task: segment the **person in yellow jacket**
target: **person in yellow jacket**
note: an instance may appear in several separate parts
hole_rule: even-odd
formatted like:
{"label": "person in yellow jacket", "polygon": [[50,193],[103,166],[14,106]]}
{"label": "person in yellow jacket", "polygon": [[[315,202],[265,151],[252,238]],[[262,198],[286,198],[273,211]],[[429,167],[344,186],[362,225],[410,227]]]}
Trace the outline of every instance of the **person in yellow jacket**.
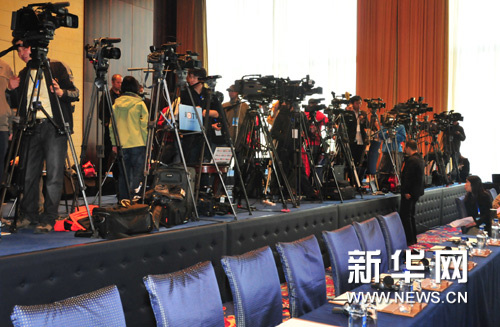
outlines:
{"label": "person in yellow jacket", "polygon": [[[148,118],[149,116],[147,108],[143,100],[139,95],[139,82],[132,76],[126,76],[123,80],[121,88],[122,95],[116,99],[113,108],[113,114],[115,119],[120,142],[123,149],[123,158],[127,175],[128,177],[130,193],[133,197],[141,182],[146,150]],[[129,194],[126,184],[124,174],[120,172],[118,184],[119,184],[118,199],[120,200],[129,198]],[[117,153],[116,138],[112,127],[110,130],[110,136],[113,147],[113,152]]]}

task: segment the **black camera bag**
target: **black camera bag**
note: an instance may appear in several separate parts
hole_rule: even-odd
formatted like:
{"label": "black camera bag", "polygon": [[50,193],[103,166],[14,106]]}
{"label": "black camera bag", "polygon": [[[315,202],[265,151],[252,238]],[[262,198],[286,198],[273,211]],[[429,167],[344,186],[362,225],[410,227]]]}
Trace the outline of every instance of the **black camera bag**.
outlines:
{"label": "black camera bag", "polygon": [[95,224],[100,236],[107,239],[123,238],[135,234],[152,232],[153,226],[152,216],[149,210],[149,205],[143,204],[123,204],[118,206],[94,208],[92,215],[94,219]]}
{"label": "black camera bag", "polygon": [[153,216],[155,223],[166,227],[170,227],[186,223],[189,219],[193,217],[194,211],[194,204],[190,195],[188,182],[194,191],[194,180],[197,173],[193,167],[188,167],[190,178],[189,182],[185,171],[182,166],[173,166],[168,168],[160,168],[155,171],[154,176],[153,189],[152,193],[147,197],[152,206]]}

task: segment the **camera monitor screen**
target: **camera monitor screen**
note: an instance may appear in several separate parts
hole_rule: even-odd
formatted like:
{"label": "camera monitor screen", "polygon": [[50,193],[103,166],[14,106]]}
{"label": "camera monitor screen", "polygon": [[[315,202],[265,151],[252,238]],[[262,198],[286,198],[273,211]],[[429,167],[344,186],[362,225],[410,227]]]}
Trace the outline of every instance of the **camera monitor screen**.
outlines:
{"label": "camera monitor screen", "polygon": [[[179,104],[179,129],[183,131],[201,132],[201,127],[198,120],[195,112],[195,108],[190,105]],[[197,112],[201,120],[202,118],[202,111],[201,107],[195,107]]]}

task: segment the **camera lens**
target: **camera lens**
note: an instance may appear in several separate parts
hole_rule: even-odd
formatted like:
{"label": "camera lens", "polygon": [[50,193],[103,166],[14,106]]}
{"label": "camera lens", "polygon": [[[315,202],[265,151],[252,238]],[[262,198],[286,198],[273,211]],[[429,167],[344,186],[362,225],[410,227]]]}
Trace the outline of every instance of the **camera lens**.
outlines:
{"label": "camera lens", "polygon": [[113,59],[119,59],[121,56],[121,50],[118,48],[114,47],[110,47],[108,48],[103,48],[102,50],[102,54],[104,58]]}

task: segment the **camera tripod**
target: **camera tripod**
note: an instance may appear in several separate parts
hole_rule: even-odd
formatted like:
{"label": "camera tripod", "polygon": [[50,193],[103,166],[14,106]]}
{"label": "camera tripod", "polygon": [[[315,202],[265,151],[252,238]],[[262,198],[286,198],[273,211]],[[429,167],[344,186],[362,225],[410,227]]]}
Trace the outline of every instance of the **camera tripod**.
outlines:
{"label": "camera tripod", "polygon": [[[145,180],[144,184],[147,185],[147,178],[149,174],[149,163],[151,159],[151,152],[155,130],[155,126],[157,126],[157,119],[162,115],[170,130],[173,130],[176,138],[178,148],[185,172],[189,178],[189,174],[179,133],[179,127],[173,117],[175,116],[166,81],[166,72],[163,74],[161,73],[163,64],[160,68],[156,75],[158,77],[156,85],[156,97],[154,113],[155,120],[150,122],[148,136],[148,146],[145,165]],[[204,146],[201,152],[199,170],[195,197],[195,192],[192,188],[190,183],[188,183],[189,191],[194,204],[196,219],[199,219],[196,203],[197,203],[198,193],[203,161],[204,151]],[[207,126],[209,119],[207,116],[204,125],[195,107],[195,115],[201,130],[206,145],[210,152],[212,159],[214,159],[214,154],[211,148],[206,135]],[[216,161],[217,160],[213,160],[218,175],[225,193],[227,196],[236,221],[237,219],[237,214],[223,179],[222,173]],[[177,82],[174,94],[178,91],[185,82],[185,72],[180,66],[177,61],[175,64],[175,71],[177,75]],[[169,111],[165,114],[161,112],[158,114],[159,95],[163,93],[167,100]],[[205,81],[210,87],[209,92],[208,103],[210,103],[211,94],[216,82],[212,80]],[[232,144],[229,139],[229,144],[231,148],[235,162],[235,167],[239,172],[239,167]],[[193,107],[195,103],[189,85],[186,89],[189,95]],[[164,136],[158,155],[158,159],[162,158],[163,147],[165,139]],[[222,116],[222,120],[224,128],[227,130],[226,116]],[[248,198],[246,198],[249,214],[251,214],[250,207],[248,203]],[[208,116],[210,108],[205,108]]]}
{"label": "camera tripod", "polygon": [[[327,151],[330,147],[326,140],[327,138],[323,137],[321,133],[321,127],[320,122],[317,121],[316,116],[316,110],[309,113],[310,117],[309,122],[310,120],[311,125],[314,125],[319,137],[321,147],[325,153],[323,167],[328,167],[328,170],[323,170],[322,176],[320,180],[322,184],[329,181],[329,173],[333,178],[337,190],[342,204],[344,202],[341,190],[340,189],[335,171],[334,164],[334,154]],[[328,132],[328,138],[333,138],[332,134]],[[331,128],[327,128],[328,131],[331,131]],[[330,122],[327,126],[331,125],[331,120]],[[323,198],[323,191],[321,195]]]}
{"label": "camera tripod", "polygon": [[[264,176],[263,172],[251,171],[256,168],[256,160],[263,159],[269,157],[271,168],[270,174],[274,174],[283,208],[283,210],[288,210],[286,200],[283,193],[282,179],[294,207],[298,206],[296,201],[286,175],[283,169],[283,165],[279,157],[268,127],[267,122],[259,108],[260,104],[255,101],[250,101],[250,105],[243,120],[240,130],[240,136],[236,144],[236,148],[242,159],[242,166],[241,170],[246,176],[250,176],[251,179],[247,185],[256,185],[259,190],[258,196],[264,197],[267,192],[267,188],[262,190]],[[261,161],[259,167],[264,170],[263,161]],[[246,187],[241,179],[241,189]],[[264,142],[261,142],[261,136],[264,136]],[[265,151],[270,155],[264,156]]]}
{"label": "camera tripod", "polygon": [[336,143],[339,148],[336,152],[342,154],[346,163],[348,166],[351,173],[354,178],[355,184],[360,195],[362,199],[363,197],[361,190],[361,185],[357,171],[357,168],[354,162],[354,158],[353,158],[349,143],[349,139],[347,133],[347,128],[344,116],[347,112],[339,114],[334,121],[337,121],[338,126],[336,134]]}
{"label": "camera tripod", "polygon": [[[96,141],[96,149],[98,161],[98,194],[97,198],[99,206],[101,206],[103,178],[102,174],[104,166],[104,141],[105,129],[108,128],[105,123],[106,119],[106,111],[110,118],[110,128],[113,128],[117,150],[117,155],[114,160],[120,162],[120,174],[123,174],[127,188],[129,200],[131,198],[128,176],[123,158],[123,152],[112,107],[112,102],[106,78],[108,65],[104,67],[94,67],[96,74],[91,95],[91,106],[85,123],[85,127],[81,150],[80,164],[84,164],[85,160],[92,123],[95,108],[101,106],[97,112],[100,117],[100,125],[98,122],[96,132],[97,136]],[[114,164],[113,162],[107,172],[105,177],[106,179]],[[99,102],[99,99],[105,100]]]}
{"label": "camera tripod", "polygon": [[438,172],[441,175],[442,179],[442,185],[446,185],[450,184],[450,182],[448,176],[446,172],[446,166],[444,163],[443,153],[440,148],[440,145],[438,141],[438,134],[433,134],[432,136],[432,140],[429,146],[429,151],[427,155],[425,156],[428,158],[430,153],[431,155],[430,149],[432,149],[434,156],[434,161],[437,166]]}
{"label": "camera tripod", "polygon": [[400,185],[400,177],[401,165],[397,158],[398,146],[397,138],[392,128],[387,128],[382,125],[376,110],[372,110],[372,118],[377,122],[380,127],[379,135],[381,133],[383,144],[385,145],[387,152],[389,158],[395,175],[396,175],[396,186]]}
{"label": "camera tripod", "polygon": [[[315,164],[310,147],[310,141],[307,135],[309,126],[306,124],[307,120],[305,114],[300,111],[296,101],[292,105],[293,110],[292,115],[292,136],[294,145],[293,148],[295,152],[294,159],[294,167],[295,175],[297,178],[297,195],[301,194],[302,187],[301,183],[303,171],[302,149],[304,149],[310,168],[310,172],[316,185],[320,201],[323,202],[322,187],[322,183],[315,169]],[[300,205],[300,196],[298,202]],[[316,112],[311,113],[316,115]]]}
{"label": "camera tripod", "polygon": [[[55,101],[51,103],[51,108],[55,110],[59,114],[62,121],[62,126],[58,126],[54,119],[48,114],[39,101],[34,101],[34,99],[39,99],[42,83],[46,83],[45,81],[52,83],[54,79],[47,56],[48,49],[45,47],[32,45],[31,50],[31,59],[28,63],[25,78],[18,105],[20,120],[8,151],[9,162],[12,161],[12,165],[6,165],[4,172],[4,180],[6,181],[2,186],[0,210],[1,211],[7,190],[11,185],[12,179],[15,168],[15,159],[20,152],[19,166],[20,168],[20,189],[18,194],[18,198],[24,201],[23,196],[25,191],[23,187],[27,171],[27,164],[30,160],[29,155],[29,149],[33,133],[37,123],[36,112],[41,111],[48,121],[43,124],[51,124],[59,135],[65,135],[66,141],[69,145],[75,166],[76,173],[86,209],[88,214],[93,237],[97,237],[97,232],[94,225],[93,220],[87,199],[81,169],[76,163],[78,162],[69,124],[65,119],[61,105],[59,101],[58,96],[54,96]],[[19,201],[18,202],[15,216],[10,228],[11,232],[17,232],[17,220],[20,214]],[[31,70],[36,70],[33,86],[29,98],[28,96],[30,77],[32,79]],[[27,137],[27,142],[22,143],[25,136]]]}

